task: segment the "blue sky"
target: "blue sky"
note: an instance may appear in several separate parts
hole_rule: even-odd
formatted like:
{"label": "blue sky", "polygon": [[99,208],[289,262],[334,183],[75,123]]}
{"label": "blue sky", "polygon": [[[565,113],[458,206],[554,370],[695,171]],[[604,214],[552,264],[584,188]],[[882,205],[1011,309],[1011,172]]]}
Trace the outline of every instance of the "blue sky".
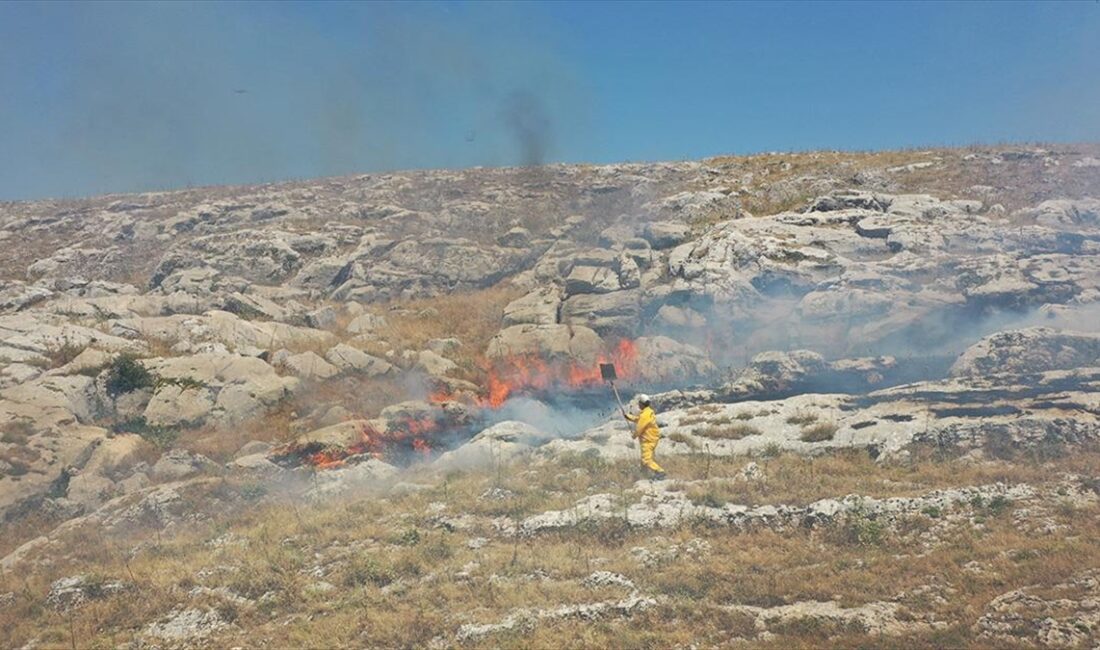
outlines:
{"label": "blue sky", "polygon": [[0,8],[0,201],[265,181],[392,169],[532,163],[694,159],[716,154],[829,148],[852,149],[1029,141],[1100,141],[1100,2],[1071,3],[563,3],[201,3],[1,3]]}

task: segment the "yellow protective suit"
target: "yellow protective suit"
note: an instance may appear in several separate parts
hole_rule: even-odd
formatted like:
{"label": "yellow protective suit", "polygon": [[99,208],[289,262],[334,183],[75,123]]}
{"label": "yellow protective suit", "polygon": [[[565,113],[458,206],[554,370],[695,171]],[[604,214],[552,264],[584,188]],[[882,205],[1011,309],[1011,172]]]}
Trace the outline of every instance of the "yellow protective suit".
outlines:
{"label": "yellow protective suit", "polygon": [[641,442],[641,462],[642,466],[654,472],[663,474],[664,470],[660,467],[654,459],[654,453],[661,436],[656,420],[656,416],[652,407],[647,406],[637,415],[626,415],[628,420],[635,423],[635,430],[633,437]]}

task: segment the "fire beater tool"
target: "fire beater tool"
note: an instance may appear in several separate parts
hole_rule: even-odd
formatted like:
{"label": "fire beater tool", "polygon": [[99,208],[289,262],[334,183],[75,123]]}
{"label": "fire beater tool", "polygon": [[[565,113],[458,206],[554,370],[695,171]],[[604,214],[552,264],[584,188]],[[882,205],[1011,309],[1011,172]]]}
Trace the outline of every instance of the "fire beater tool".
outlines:
{"label": "fire beater tool", "polygon": [[599,364],[602,379],[608,382],[613,391],[621,412],[625,418],[626,412],[614,383],[617,378],[616,370],[614,364],[608,363]]}

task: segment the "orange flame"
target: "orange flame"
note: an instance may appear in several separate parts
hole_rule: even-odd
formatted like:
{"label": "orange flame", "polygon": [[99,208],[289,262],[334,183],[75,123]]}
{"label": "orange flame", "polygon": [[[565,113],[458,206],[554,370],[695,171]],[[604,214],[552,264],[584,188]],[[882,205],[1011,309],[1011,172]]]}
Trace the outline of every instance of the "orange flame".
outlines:
{"label": "orange flame", "polygon": [[[619,378],[628,379],[635,374],[637,350],[634,342],[628,339],[621,339],[609,353],[601,355],[594,364],[579,364],[575,362],[549,362],[535,355],[527,354],[509,356],[495,362],[483,364],[487,373],[486,394],[478,399],[478,405],[485,408],[498,409],[511,396],[518,393],[548,389],[560,386],[578,389],[600,384],[603,380],[599,365],[605,363],[615,364]],[[445,393],[432,395],[433,400],[445,401],[454,397]]]}
{"label": "orange flame", "polygon": [[[461,398],[444,385],[434,387],[428,398],[431,402],[467,401],[482,408],[499,409],[510,397],[527,392],[564,388],[576,390],[599,385],[603,382],[600,364],[614,363],[619,379],[628,379],[637,375],[637,351],[634,341],[622,338],[607,353],[600,355],[592,365],[566,361],[548,361],[534,354],[513,355],[491,362],[481,363],[487,376],[482,395]],[[275,455],[296,455],[300,461],[321,469],[343,466],[349,457],[366,453],[381,459],[396,450],[411,450],[419,453],[430,454],[433,435],[449,427],[441,414],[412,417],[390,422],[386,431],[379,431],[366,423],[361,426],[359,441],[346,447],[286,447]]]}

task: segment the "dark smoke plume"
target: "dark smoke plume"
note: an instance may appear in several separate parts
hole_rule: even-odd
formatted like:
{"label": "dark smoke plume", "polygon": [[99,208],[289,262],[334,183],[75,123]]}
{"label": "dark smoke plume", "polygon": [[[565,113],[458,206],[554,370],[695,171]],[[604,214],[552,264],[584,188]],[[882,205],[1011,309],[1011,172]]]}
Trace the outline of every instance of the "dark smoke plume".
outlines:
{"label": "dark smoke plume", "polygon": [[521,161],[524,166],[539,166],[545,161],[552,130],[550,120],[540,98],[526,90],[515,90],[503,100],[500,112],[501,120],[515,137],[521,156]]}

